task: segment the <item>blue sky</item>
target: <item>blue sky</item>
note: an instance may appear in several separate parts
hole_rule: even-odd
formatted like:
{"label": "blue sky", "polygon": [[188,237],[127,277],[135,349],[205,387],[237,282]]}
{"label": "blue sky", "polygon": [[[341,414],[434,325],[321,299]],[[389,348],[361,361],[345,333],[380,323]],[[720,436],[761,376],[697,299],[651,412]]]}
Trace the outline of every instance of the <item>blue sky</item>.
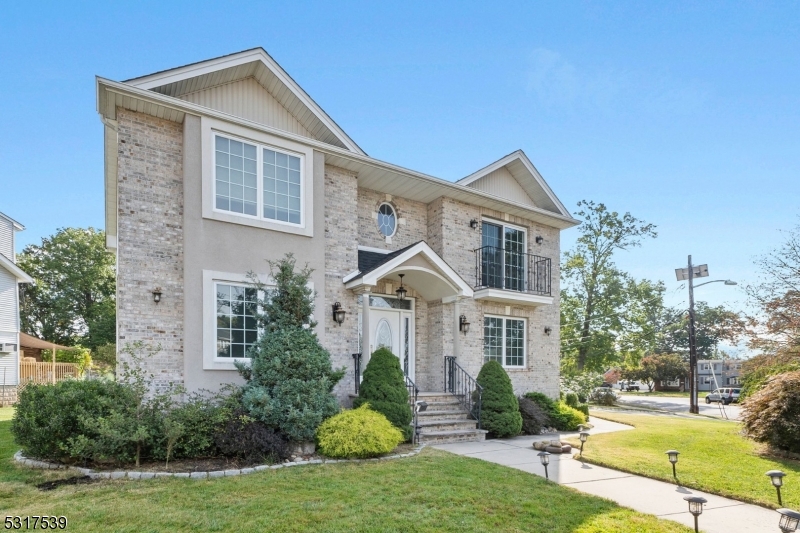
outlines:
{"label": "blue sky", "polygon": [[[691,252],[698,263],[709,263],[712,277],[753,283],[758,275],[752,259],[778,246],[782,230],[796,225],[800,211],[800,5],[796,2],[561,2],[545,3],[453,2],[389,3],[343,2],[141,2],[19,3],[5,6],[0,25],[0,209],[28,226],[19,236],[19,248],[66,226],[103,226],[102,129],[95,108],[94,74],[120,80],[262,45],[371,156],[447,179],[456,180],[521,147],[570,210],[580,198],[600,201],[658,225],[660,237],[618,257],[618,264],[635,276],[665,280],[672,305],[686,301],[673,274]],[[698,290],[698,299],[744,306],[741,290],[717,284]],[[563,233],[563,248],[575,242],[576,229]]]}

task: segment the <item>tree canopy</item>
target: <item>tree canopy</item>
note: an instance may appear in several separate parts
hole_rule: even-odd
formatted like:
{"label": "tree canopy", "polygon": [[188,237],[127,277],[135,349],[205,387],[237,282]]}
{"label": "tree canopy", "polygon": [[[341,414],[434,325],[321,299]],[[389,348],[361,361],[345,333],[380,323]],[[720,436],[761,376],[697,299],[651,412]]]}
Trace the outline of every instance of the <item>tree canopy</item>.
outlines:
{"label": "tree canopy", "polygon": [[34,279],[34,284],[20,284],[20,309],[21,329],[28,334],[67,346],[80,345],[93,349],[114,342],[116,337],[115,292],[116,275],[114,255],[105,248],[105,232],[91,228],[61,228],[52,237],[43,238],[41,245],[27,245],[17,257],[17,265]]}

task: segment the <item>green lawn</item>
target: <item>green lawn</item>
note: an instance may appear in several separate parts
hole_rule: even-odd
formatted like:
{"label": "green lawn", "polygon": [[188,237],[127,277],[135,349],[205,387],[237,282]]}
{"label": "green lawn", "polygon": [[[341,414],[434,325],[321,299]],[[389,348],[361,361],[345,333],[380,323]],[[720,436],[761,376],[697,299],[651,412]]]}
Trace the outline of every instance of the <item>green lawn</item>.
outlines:
{"label": "green lawn", "polygon": [[62,487],[50,492],[39,492],[33,484],[67,474],[29,470],[12,464],[11,457],[16,449],[9,434],[9,422],[0,422],[0,510],[7,515],[55,515],[68,517],[70,531],[130,533],[209,531],[341,531],[354,532],[391,531],[414,532],[453,531],[466,532],[503,531],[526,532],[535,531],[589,533],[638,531],[655,532],[690,532],[684,526],[622,508],[607,500],[581,494],[529,474],[489,463],[426,448],[418,457],[391,461],[295,467],[231,478],[200,481],[173,479],[138,481],[105,481],[77,487]]}
{"label": "green lawn", "polygon": [[787,474],[782,494],[784,507],[800,509],[800,461],[783,460],[759,456],[761,446],[740,436],[740,424],[726,421],[672,416],[660,416],[602,412],[601,418],[636,426],[635,430],[590,436],[584,448],[584,458],[588,462],[667,481],[672,481],[671,466],[664,452],[671,448],[680,452],[677,468],[678,480],[685,486],[773,508],[778,508],[775,490],[765,472],[774,469],[782,470]]}

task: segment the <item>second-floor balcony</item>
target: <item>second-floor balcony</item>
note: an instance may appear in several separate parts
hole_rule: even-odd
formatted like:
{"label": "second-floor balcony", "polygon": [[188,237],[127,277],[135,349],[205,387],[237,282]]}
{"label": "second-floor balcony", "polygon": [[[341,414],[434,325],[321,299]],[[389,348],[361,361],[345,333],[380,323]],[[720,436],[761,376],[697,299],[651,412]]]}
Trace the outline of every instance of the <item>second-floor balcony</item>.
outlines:
{"label": "second-floor balcony", "polygon": [[552,303],[552,279],[551,258],[490,246],[485,246],[475,250],[475,298],[511,303],[538,305]]}

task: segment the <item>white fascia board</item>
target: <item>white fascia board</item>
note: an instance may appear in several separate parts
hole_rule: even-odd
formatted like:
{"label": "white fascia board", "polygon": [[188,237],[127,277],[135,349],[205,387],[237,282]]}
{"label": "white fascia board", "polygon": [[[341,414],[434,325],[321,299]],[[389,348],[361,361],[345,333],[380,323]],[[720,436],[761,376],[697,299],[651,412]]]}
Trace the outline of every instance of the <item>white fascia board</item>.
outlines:
{"label": "white fascia board", "polygon": [[392,252],[391,250],[387,250],[373,247],[357,245],[357,250],[383,254],[387,255]]}
{"label": "white fascia board", "polygon": [[0,218],[2,218],[10,222],[13,226],[16,231],[22,231],[26,228],[23,225],[7,215],[3,214],[5,213],[0,212]]}
{"label": "white fascia board", "polygon": [[259,61],[275,75],[329,129],[352,151],[363,155],[367,155],[300,86],[291,77],[263,48],[257,48],[201,62],[129,80],[125,83],[138,88],[149,90],[154,88],[248,63]]}
{"label": "white fascia board", "polygon": [[[487,199],[554,220],[566,227],[578,226],[581,222],[570,215],[562,215],[543,209],[520,203],[456,183],[408,169],[367,156],[359,154],[313,139],[244,119],[172,97],[140,89],[119,82],[97,77],[98,91],[104,90],[159,105],[185,113],[200,116],[209,116],[308,145],[323,153],[346,158],[357,163],[400,174],[407,177],[442,187],[442,195],[446,195],[448,190],[469,194],[479,200],[474,204],[480,206],[480,199]],[[103,115],[103,111],[98,109],[99,114]]]}
{"label": "white fascia board", "polygon": [[351,280],[358,276],[360,274],[360,270],[355,270],[343,278],[343,283],[346,283]]}
{"label": "white fascia board", "polygon": [[[444,273],[448,282],[455,286],[461,296],[468,297],[473,297],[473,289],[449,265],[424,242],[421,242],[386,263],[371,271],[356,282],[360,284],[374,286],[383,277],[415,255],[421,254]],[[351,288],[348,284],[347,288]]]}
{"label": "white fascia board", "polygon": [[503,167],[516,160],[521,161],[533,178],[558,209],[562,215],[571,217],[570,213],[558,198],[524,152],[520,149],[510,154],[466,177],[455,182],[461,185],[466,186]]}
{"label": "white fascia board", "polygon": [[484,300],[505,303],[505,304],[529,306],[552,305],[553,301],[553,296],[543,296],[521,292],[490,288],[480,289],[475,291],[473,296],[475,300]]}
{"label": "white fascia board", "polygon": [[16,277],[18,283],[33,283],[34,280],[14,263],[4,255],[0,253],[0,266],[2,266]]}

